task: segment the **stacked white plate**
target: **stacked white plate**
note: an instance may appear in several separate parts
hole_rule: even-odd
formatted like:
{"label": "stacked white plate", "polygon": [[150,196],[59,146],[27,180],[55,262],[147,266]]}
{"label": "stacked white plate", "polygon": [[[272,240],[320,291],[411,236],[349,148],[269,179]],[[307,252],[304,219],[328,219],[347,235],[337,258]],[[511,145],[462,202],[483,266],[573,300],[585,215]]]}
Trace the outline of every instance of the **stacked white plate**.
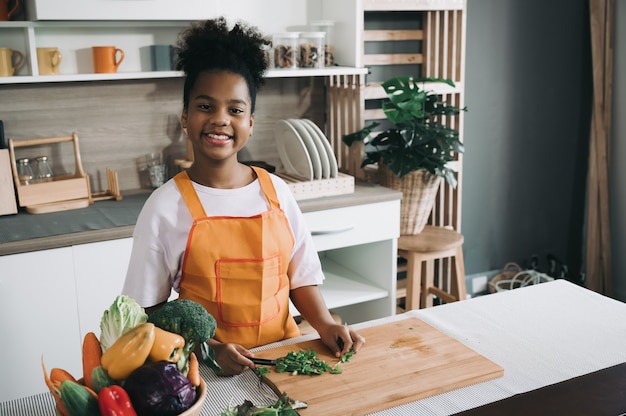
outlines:
{"label": "stacked white plate", "polygon": [[336,158],[328,139],[318,126],[309,119],[288,119],[286,120],[279,120],[276,126],[276,133],[275,138],[278,151],[285,173],[310,181],[315,180],[336,178],[338,174],[338,168]]}

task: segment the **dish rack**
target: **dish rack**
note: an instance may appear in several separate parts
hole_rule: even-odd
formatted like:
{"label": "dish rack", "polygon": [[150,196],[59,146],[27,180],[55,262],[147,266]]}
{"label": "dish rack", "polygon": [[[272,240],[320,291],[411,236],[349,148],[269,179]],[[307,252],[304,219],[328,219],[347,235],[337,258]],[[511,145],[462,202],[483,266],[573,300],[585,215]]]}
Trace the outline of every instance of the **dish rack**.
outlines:
{"label": "dish rack", "polygon": [[316,198],[354,193],[355,180],[353,176],[339,172],[335,178],[307,180],[292,176],[282,172],[277,172],[276,175],[280,177],[286,182],[297,201]]}
{"label": "dish rack", "polygon": [[[275,174],[283,179],[287,184],[297,201],[316,198],[354,193],[355,189],[355,177],[341,172],[339,172],[335,178],[308,180],[283,172],[275,172]],[[176,159],[173,164],[184,170],[190,168],[193,163],[193,150],[189,139],[186,139],[187,156],[186,159]]]}
{"label": "dish rack", "polygon": [[[108,190],[104,192],[100,192],[92,195],[90,191],[89,177],[83,170],[80,154],[77,132],[69,136],[19,140],[9,139],[8,142],[12,171],[18,199],[19,207],[25,207],[27,212],[36,214],[88,207],[94,200],[109,199],[122,200],[119,188],[117,175],[114,171],[107,169]],[[22,183],[19,177],[16,160],[15,149],[34,146],[41,146],[62,143],[72,143],[74,152],[75,172],[71,174],[53,176],[52,180],[44,182],[33,182],[28,184]]]}

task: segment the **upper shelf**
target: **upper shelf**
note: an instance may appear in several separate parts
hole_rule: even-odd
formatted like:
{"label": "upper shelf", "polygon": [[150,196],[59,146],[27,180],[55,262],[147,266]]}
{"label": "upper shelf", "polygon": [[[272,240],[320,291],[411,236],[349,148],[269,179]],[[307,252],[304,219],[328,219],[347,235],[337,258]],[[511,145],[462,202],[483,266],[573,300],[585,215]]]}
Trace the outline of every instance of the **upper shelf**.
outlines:
{"label": "upper shelf", "polygon": [[[0,77],[0,84],[52,83],[65,82],[88,81],[129,80],[175,78],[182,77],[184,73],[177,71],[148,71],[146,72],[128,72],[108,73],[104,74],[100,73],[55,75],[25,76]],[[343,75],[364,75],[368,73],[368,68],[361,68],[333,66],[319,69],[272,69],[266,72],[265,77],[272,78],[316,77],[320,76]]]}
{"label": "upper shelf", "polygon": [[[24,64],[14,76],[0,77],[0,85],[92,81],[180,78],[184,75],[178,71],[151,71],[148,47],[153,44],[170,44],[174,43],[180,30],[186,28],[189,22],[158,21],[141,21],[137,22],[121,21],[60,21],[50,22],[12,21],[0,23],[0,37],[3,41],[3,47],[8,47],[22,52],[25,57]],[[114,44],[125,51],[125,58],[117,73],[93,73],[91,63],[90,46],[109,43]],[[289,69],[269,69],[266,73],[266,78],[285,78],[367,74],[367,68],[333,66],[320,69],[305,68]],[[36,51],[39,46],[57,46],[62,54],[61,75],[39,75],[37,67],[37,55]]]}

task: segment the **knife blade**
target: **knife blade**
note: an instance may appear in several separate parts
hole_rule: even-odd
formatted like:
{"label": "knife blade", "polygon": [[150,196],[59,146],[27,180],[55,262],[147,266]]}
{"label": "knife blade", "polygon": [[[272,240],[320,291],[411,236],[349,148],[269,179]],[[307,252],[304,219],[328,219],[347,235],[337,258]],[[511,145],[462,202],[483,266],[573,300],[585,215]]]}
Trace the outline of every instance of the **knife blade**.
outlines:
{"label": "knife blade", "polygon": [[276,364],[276,360],[260,358],[256,358],[254,357],[249,359],[254,363],[258,365],[262,365],[275,366]]}

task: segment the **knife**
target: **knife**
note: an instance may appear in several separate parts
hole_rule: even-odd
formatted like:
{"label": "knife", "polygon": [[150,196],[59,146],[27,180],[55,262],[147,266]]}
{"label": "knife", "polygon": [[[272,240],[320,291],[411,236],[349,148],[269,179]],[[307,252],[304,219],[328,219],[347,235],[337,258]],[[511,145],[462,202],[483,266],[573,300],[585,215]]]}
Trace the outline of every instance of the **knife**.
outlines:
{"label": "knife", "polygon": [[255,357],[249,359],[254,363],[258,365],[262,365],[275,366],[276,364],[276,360],[260,358],[253,358]]}

